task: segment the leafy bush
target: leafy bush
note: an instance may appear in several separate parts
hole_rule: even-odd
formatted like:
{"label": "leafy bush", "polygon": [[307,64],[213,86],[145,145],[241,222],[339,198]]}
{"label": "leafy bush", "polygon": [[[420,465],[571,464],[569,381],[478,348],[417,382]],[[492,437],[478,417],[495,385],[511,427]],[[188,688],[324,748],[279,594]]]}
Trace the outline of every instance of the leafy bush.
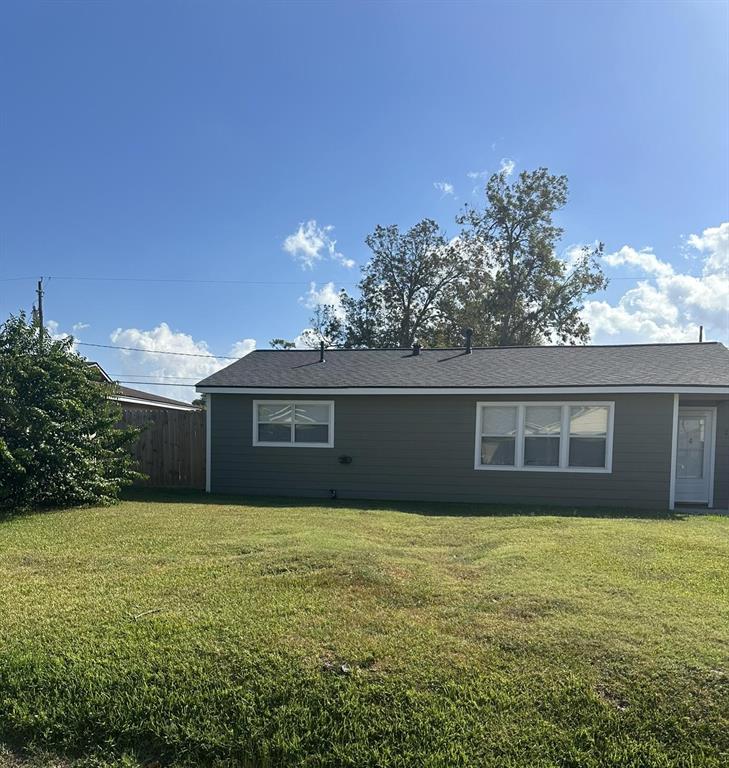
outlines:
{"label": "leafy bush", "polygon": [[137,475],[129,448],[136,435],[135,431],[118,429],[121,412],[118,406],[110,397],[114,392],[114,386],[103,380],[98,370],[72,351],[72,339],[52,340],[46,333],[39,338],[38,328],[21,313],[8,319],[0,328],[0,508],[16,511],[24,508],[104,503],[115,501],[121,487],[130,483]]}

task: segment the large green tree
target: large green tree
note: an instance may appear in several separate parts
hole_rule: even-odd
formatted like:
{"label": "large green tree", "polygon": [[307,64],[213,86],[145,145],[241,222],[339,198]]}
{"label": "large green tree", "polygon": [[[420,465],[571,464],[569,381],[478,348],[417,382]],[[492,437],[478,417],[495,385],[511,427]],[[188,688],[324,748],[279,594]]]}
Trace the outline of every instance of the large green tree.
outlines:
{"label": "large green tree", "polygon": [[581,316],[585,297],[605,287],[608,283],[600,267],[602,244],[583,248],[567,262],[558,256],[558,247],[564,231],[554,223],[554,215],[566,204],[568,189],[567,177],[551,175],[545,167],[529,172],[522,172],[512,184],[505,173],[494,174],[486,185],[486,206],[482,209],[468,208],[456,219],[462,227],[458,243],[469,266],[467,278],[458,284],[455,293],[444,298],[446,305],[443,315],[448,320],[443,330],[444,339],[452,343],[460,339],[463,326],[473,327],[475,338],[479,344],[504,346],[541,344],[550,342],[584,343],[590,340],[590,329]]}
{"label": "large green tree", "polygon": [[429,344],[436,340],[442,320],[441,311],[442,299],[466,273],[468,267],[461,258],[457,248],[450,244],[437,223],[430,219],[425,219],[403,233],[396,225],[385,227],[378,226],[365,240],[373,255],[362,269],[358,298],[343,296],[345,319],[343,326],[346,345],[358,347],[409,347],[417,340]]}
{"label": "large green tree", "polygon": [[[317,346],[321,340],[328,346],[381,348],[386,347],[408,347],[417,340],[426,344],[434,344],[438,338],[443,321],[441,314],[443,299],[457,282],[464,278],[467,268],[455,247],[448,241],[437,223],[430,219],[424,219],[403,233],[396,225],[378,227],[365,239],[372,256],[362,269],[357,295],[350,295],[344,290],[340,291],[338,305],[321,304],[316,307],[307,330],[302,334],[301,341],[308,346]],[[271,343],[277,348],[289,348],[293,343],[274,338]]]}
{"label": "large green tree", "polygon": [[103,382],[97,370],[72,351],[72,339],[53,340],[22,314],[8,319],[0,328],[0,508],[15,511],[31,507],[62,506],[110,502],[115,500],[121,487],[138,476],[129,448],[136,435],[135,431],[117,428],[122,411],[110,397],[114,392],[114,385]]}
{"label": "large green tree", "polygon": [[[357,295],[340,292],[339,305],[319,305],[302,340],[313,347],[323,340],[329,346],[360,347],[409,347],[415,340],[427,346],[463,344],[464,328],[473,328],[475,344],[501,346],[551,343],[586,343],[591,333],[581,314],[585,297],[606,287],[607,281],[600,267],[602,244],[580,249],[566,261],[558,255],[563,230],[554,223],[554,215],[567,203],[567,177],[552,175],[545,167],[521,173],[513,183],[505,172],[496,173],[487,182],[484,208],[467,207],[456,219],[461,228],[459,236],[449,241],[436,222],[426,218],[404,233],[397,226],[377,227],[365,240],[373,255],[362,269]],[[275,339],[276,346],[294,344]]]}

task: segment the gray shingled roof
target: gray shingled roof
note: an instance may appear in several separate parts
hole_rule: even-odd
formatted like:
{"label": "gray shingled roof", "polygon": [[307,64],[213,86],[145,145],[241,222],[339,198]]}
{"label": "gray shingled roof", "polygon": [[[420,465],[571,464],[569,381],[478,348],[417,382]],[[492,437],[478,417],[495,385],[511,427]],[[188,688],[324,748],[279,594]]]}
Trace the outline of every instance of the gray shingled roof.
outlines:
{"label": "gray shingled roof", "polygon": [[319,363],[319,350],[257,350],[200,382],[200,387],[234,387],[279,389],[296,388],[332,388],[537,387],[647,386],[656,385],[708,387],[729,387],[729,351],[721,343],[702,343],[607,346],[563,346],[475,348],[471,354],[465,354],[463,349],[423,349],[417,357],[409,350],[327,350],[325,363]]}
{"label": "gray shingled roof", "polygon": [[172,405],[191,408],[193,407],[189,402],[185,402],[162,396],[156,393],[152,393],[120,385],[117,385],[117,391],[119,396],[145,400],[163,405]]}

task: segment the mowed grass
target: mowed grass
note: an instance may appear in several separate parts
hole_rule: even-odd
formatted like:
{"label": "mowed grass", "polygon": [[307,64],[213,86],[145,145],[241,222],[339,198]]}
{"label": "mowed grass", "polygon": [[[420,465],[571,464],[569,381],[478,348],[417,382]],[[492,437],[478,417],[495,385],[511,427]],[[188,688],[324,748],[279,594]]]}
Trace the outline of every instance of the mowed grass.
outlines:
{"label": "mowed grass", "polygon": [[342,766],[720,766],[729,760],[729,517],[662,518],[541,514],[528,510],[416,505],[318,504],[276,500],[230,500],[182,495],[127,501],[113,508],[75,509],[0,521],[0,743],[0,765],[134,765]]}

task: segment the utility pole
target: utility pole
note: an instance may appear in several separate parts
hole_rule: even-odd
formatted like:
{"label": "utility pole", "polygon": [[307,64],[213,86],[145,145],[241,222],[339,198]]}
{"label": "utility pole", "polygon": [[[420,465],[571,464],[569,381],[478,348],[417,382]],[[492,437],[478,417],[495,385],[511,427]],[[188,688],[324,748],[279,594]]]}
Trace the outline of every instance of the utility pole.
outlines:
{"label": "utility pole", "polygon": [[41,277],[38,281],[37,285],[38,309],[39,335],[39,342],[42,346],[43,339],[44,327],[43,304],[43,278]]}
{"label": "utility pole", "polygon": [[699,329],[699,343],[703,343],[703,331],[704,329],[702,324]]}

